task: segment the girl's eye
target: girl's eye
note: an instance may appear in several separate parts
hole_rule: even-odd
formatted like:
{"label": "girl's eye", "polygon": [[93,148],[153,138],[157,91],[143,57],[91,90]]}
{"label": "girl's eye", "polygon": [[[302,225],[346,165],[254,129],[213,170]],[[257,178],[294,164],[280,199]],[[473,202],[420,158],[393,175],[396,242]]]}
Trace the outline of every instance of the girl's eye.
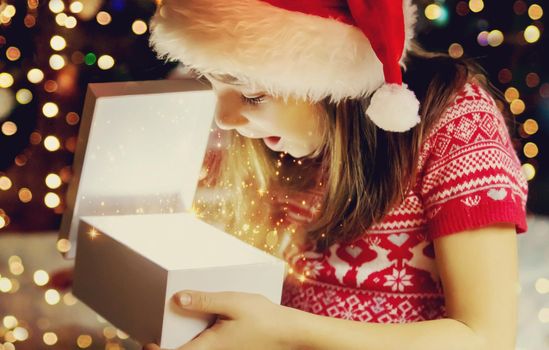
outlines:
{"label": "girl's eye", "polygon": [[256,105],[261,103],[264,102],[265,95],[261,95],[256,97],[248,97],[244,95],[241,95],[241,97],[244,103],[250,104],[252,105]]}

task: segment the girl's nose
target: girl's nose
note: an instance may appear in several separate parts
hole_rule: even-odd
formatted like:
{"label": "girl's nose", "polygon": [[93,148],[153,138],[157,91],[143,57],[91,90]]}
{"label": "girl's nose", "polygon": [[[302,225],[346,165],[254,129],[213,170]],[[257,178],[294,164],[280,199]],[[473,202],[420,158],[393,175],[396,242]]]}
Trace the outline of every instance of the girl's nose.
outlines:
{"label": "girl's nose", "polygon": [[233,129],[239,126],[244,125],[248,123],[248,119],[241,114],[240,107],[241,107],[233,96],[226,95],[218,96],[217,104],[215,111],[215,121],[217,125],[220,129],[227,130]]}

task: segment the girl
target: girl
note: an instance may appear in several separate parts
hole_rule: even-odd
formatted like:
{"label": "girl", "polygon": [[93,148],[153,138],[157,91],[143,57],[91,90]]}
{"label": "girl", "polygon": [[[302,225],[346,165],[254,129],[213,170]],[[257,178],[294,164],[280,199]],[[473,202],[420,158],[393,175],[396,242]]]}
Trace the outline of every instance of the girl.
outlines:
{"label": "girl", "polygon": [[[173,298],[181,307],[219,315],[216,323],[179,349],[451,349],[514,349],[518,283],[516,235],[527,231],[526,214],[527,185],[508,130],[515,126],[504,117],[501,97],[475,62],[424,51],[413,39],[417,9],[410,0],[296,1],[272,0],[163,0],[151,22],[151,43],[160,56],[182,61],[199,78],[209,82],[218,97],[215,122],[230,145],[220,158],[210,153],[204,186],[227,190],[231,195],[214,211],[199,200],[196,207],[204,216],[226,218],[228,231],[284,257],[289,265],[280,306],[259,295],[231,292],[180,291]],[[285,230],[292,233],[289,241],[278,235]],[[275,227],[262,237],[262,227]]]}

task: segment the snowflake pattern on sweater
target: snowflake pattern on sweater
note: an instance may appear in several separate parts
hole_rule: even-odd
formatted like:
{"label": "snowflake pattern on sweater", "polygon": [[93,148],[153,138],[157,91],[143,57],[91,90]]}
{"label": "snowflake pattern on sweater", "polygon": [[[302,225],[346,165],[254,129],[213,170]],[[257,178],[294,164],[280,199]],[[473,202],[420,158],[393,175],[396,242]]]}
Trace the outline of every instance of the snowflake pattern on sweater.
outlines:
{"label": "snowflake pattern on sweater", "polygon": [[[418,165],[419,176],[416,183],[399,205],[389,211],[381,222],[368,228],[363,237],[348,245],[336,243],[324,254],[290,244],[285,248],[284,257],[293,271],[285,280],[281,304],[316,314],[339,318],[380,323],[400,323],[434,319],[446,317],[443,291],[436,264],[433,239],[465,230],[478,228],[500,222],[514,223],[518,234],[527,231],[526,215],[527,181],[522,172],[520,162],[512,144],[504,119],[493,98],[477,84],[467,82],[430,132],[421,150]],[[298,223],[312,220],[314,213],[301,204],[303,199],[310,204],[322,196],[320,192],[310,192],[294,198],[289,205],[290,219]]]}

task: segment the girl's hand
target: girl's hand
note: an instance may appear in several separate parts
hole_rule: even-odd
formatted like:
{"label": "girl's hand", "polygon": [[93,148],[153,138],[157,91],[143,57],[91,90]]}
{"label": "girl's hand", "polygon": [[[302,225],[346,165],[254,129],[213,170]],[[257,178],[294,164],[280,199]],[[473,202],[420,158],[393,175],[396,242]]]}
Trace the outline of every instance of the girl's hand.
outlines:
{"label": "girl's hand", "polygon": [[[218,315],[216,322],[192,340],[177,349],[178,350],[206,350],[221,349],[225,350],[262,349],[274,350],[291,348],[286,341],[289,328],[289,313],[287,308],[273,303],[265,297],[259,294],[236,292],[212,292],[192,291],[184,290],[173,295],[174,302],[180,307],[185,309],[209,313]],[[160,350],[157,345],[151,343],[146,345],[143,349],[148,350]],[[190,304],[186,305],[184,301],[184,294],[190,295]]]}

